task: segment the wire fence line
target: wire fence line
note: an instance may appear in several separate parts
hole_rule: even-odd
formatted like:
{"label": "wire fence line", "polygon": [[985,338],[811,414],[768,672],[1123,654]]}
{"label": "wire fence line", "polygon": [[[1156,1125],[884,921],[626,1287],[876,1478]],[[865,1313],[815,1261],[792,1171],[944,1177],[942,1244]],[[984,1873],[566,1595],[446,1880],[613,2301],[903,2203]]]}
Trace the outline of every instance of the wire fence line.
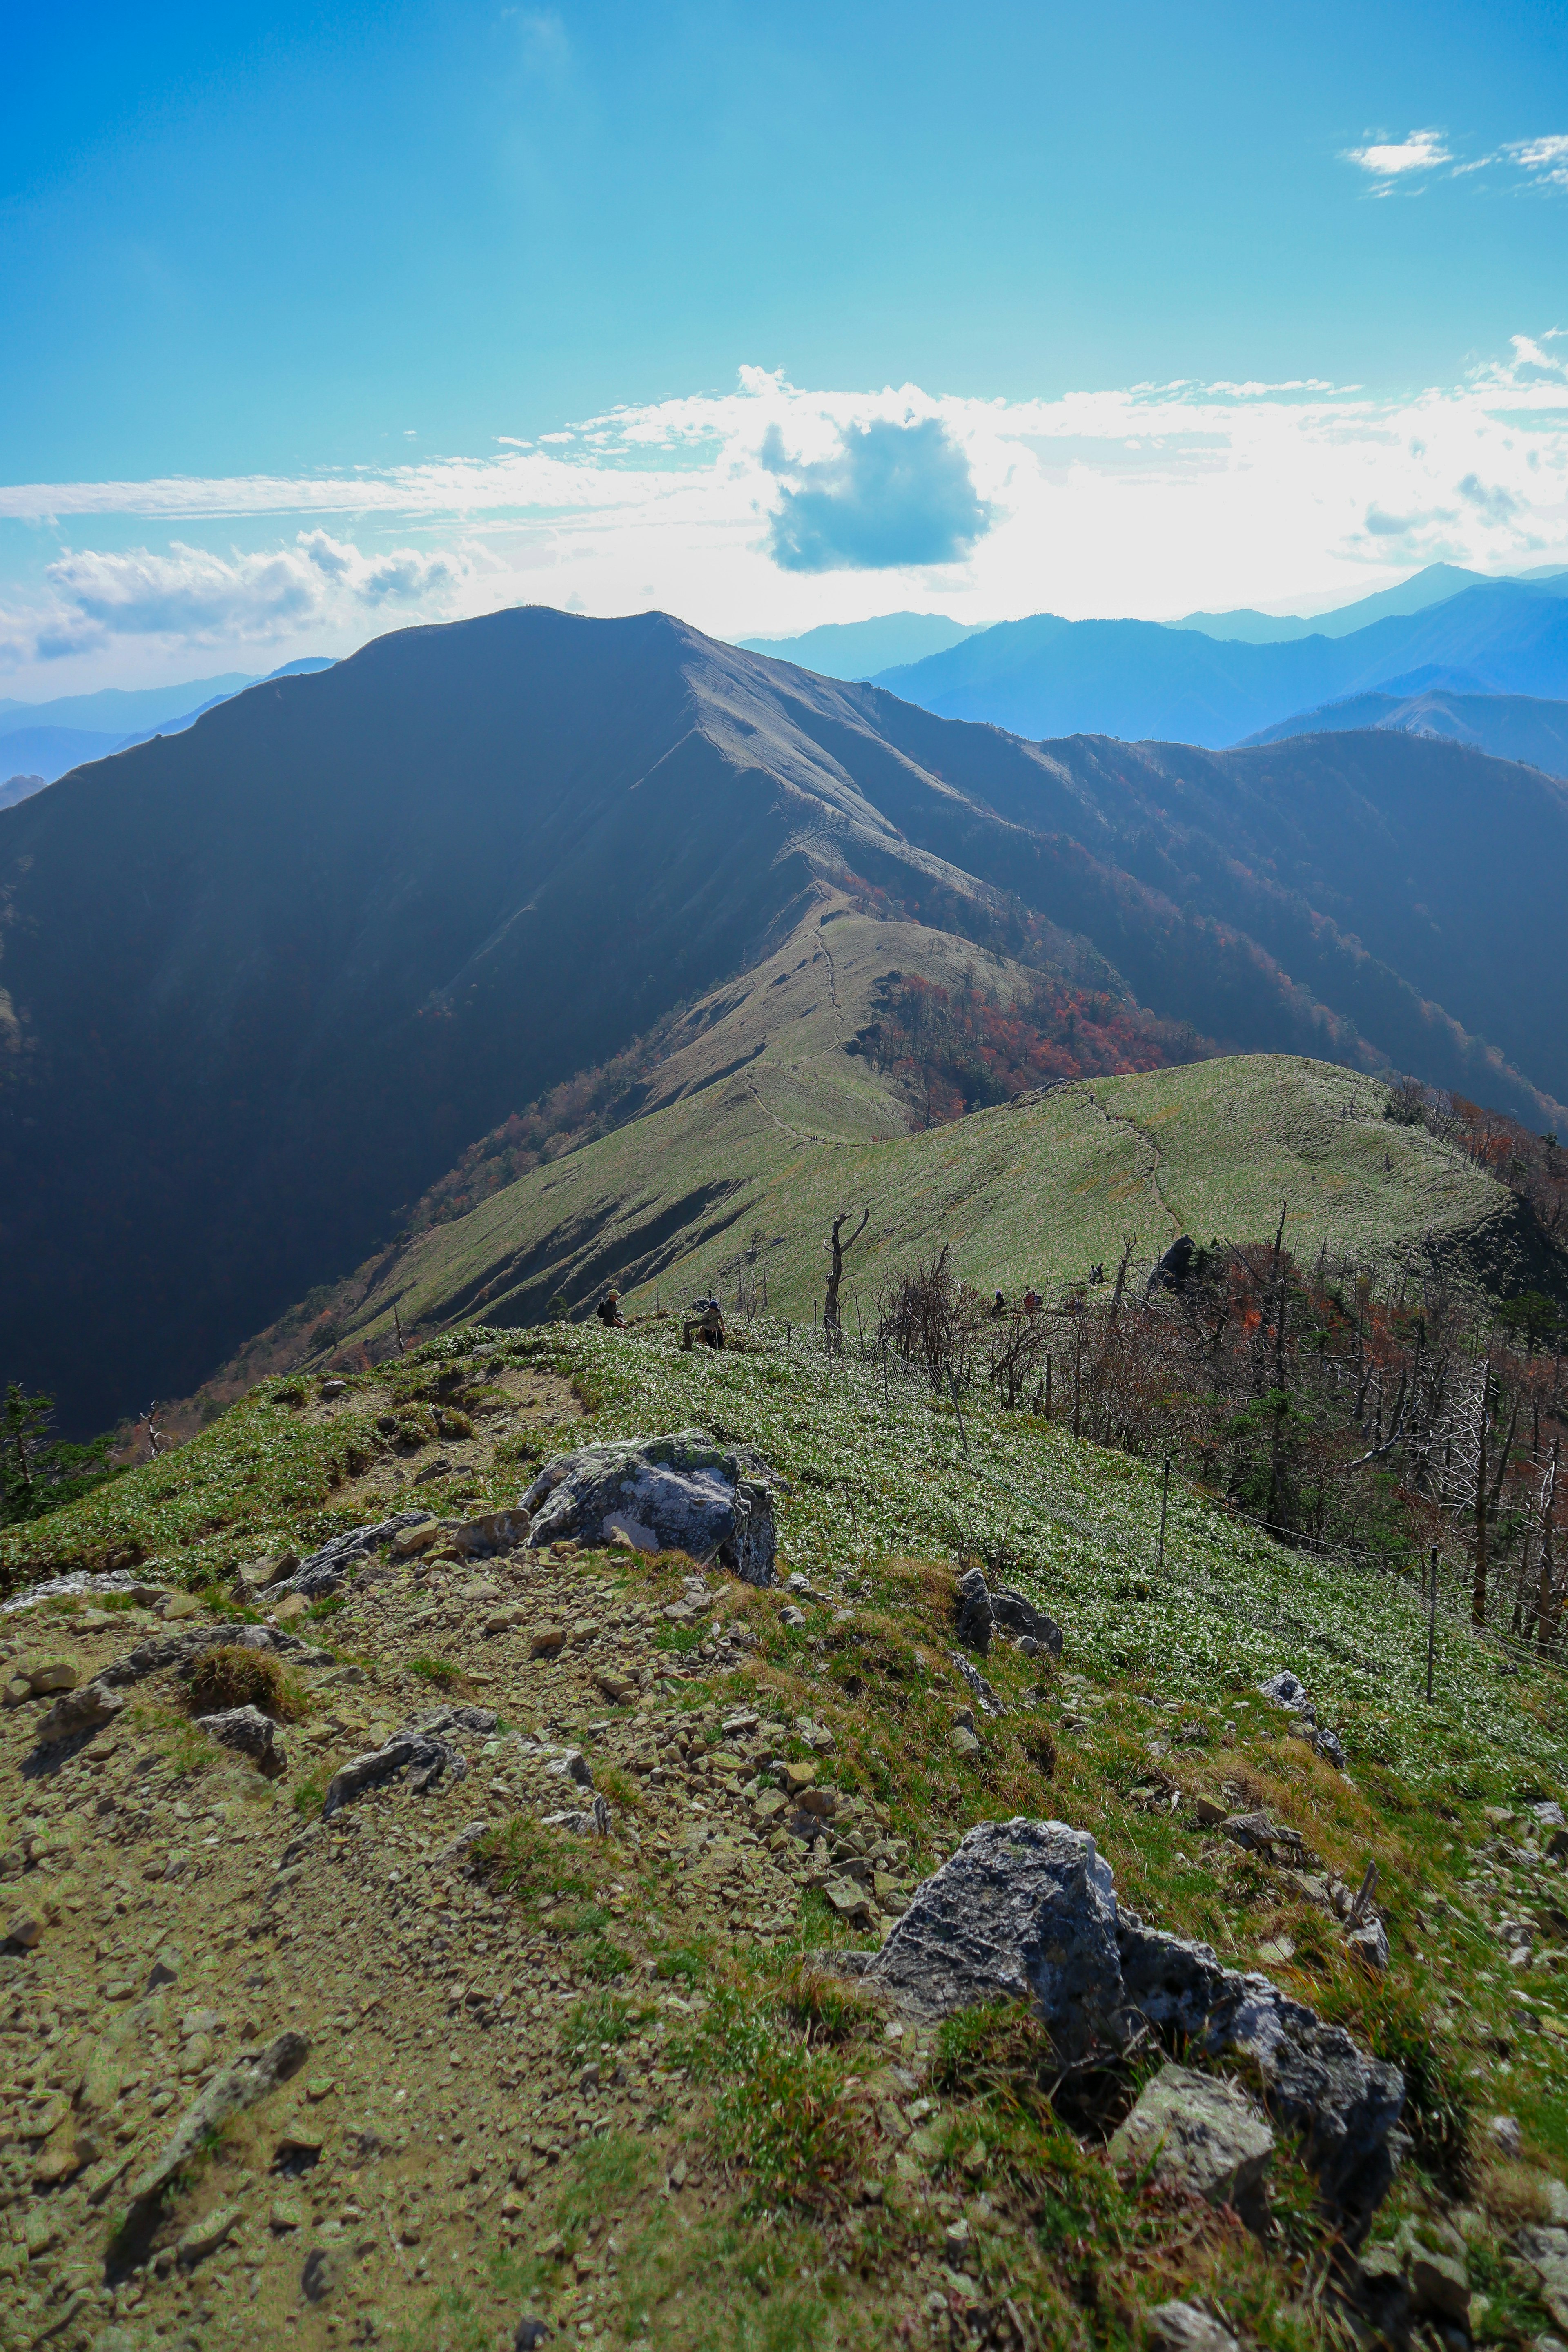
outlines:
{"label": "wire fence line", "polygon": [[[1490,1624],[1477,1626],[1468,1609],[1462,1570],[1446,1580],[1439,1569],[1434,1595],[1426,1563],[1418,1555],[1406,1566],[1362,1547],[1303,1543],[1299,1550],[1315,1563],[1342,1562],[1363,1574],[1372,1570],[1393,1586],[1392,1596],[1407,1617],[1411,1656],[1424,1668],[1432,1634],[1429,1614],[1433,1607],[1447,1638],[1468,1639],[1500,1654],[1516,1671],[1527,1664],[1558,1679],[1568,1674],[1568,1661]],[[927,1370],[858,1335],[771,1319],[752,1328],[751,1340],[821,1365],[829,1381],[841,1372],[863,1394],[882,1387],[884,1410],[893,1419],[895,1393],[900,1405],[929,1408],[901,1415],[904,1424],[931,1438],[929,1405],[943,1402]],[[1086,1518],[1059,1496],[1025,1487],[977,1461],[968,1446],[955,1387],[951,1401],[961,1433],[962,1453],[933,1455],[933,1465],[968,1475],[1110,1557],[1137,1578],[1151,1578],[1151,1563],[1124,1534]],[[1328,1629],[1285,1610],[1262,1611],[1183,1564],[1183,1588],[1235,1621],[1260,1632],[1283,1633],[1375,1678],[1387,1673],[1387,1661],[1372,1658]],[[1211,1518],[1226,1528],[1247,1528],[1278,1546],[1279,1538],[1263,1519],[1236,1507],[1189,1479],[1180,1477],[1181,1498],[1188,1519]]]}

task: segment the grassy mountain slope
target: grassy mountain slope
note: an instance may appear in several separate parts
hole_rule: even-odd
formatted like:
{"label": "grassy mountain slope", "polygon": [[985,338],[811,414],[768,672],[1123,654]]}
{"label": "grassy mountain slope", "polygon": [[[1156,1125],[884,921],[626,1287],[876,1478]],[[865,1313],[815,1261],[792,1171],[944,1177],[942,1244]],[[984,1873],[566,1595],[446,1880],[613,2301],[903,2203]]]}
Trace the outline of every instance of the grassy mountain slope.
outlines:
{"label": "grassy mountain slope", "polygon": [[[835,1213],[868,1204],[873,1213],[847,1285],[867,1321],[882,1277],[950,1242],[962,1274],[979,1287],[1057,1292],[1137,1238],[1142,1272],[1179,1232],[1249,1241],[1271,1235],[1287,1202],[1289,1245],[1309,1261],[1321,1246],[1384,1265],[1428,1253],[1461,1277],[1501,1293],[1563,1287],[1565,1270],[1508,1192],[1456,1147],[1384,1118],[1385,1087],[1321,1063],[1274,1056],[1228,1057],[1143,1075],[1086,1079],[920,1134],[904,1133],[910,1108],[849,1045],[872,1011],[879,982],[891,970],[959,977],[966,950],[942,936],[828,908],[754,974],[692,1011],[693,1041],[656,1074],[656,1091],[640,1115],[616,1132],[523,1176],[474,1210],[365,1265],[340,1294],[331,1319],[342,1342],[386,1343],[396,1310],[405,1328],[433,1328],[474,1311],[500,1323],[537,1321],[557,1292],[581,1311],[613,1280],[642,1308],[766,1280],[773,1311],[808,1321],[822,1290],[825,1237]],[[1004,992],[1018,977],[1005,964],[984,968]]]}
{"label": "grassy mountain slope", "polygon": [[1200,631],[1132,620],[1068,622],[1049,614],[999,625],[941,653],[879,676],[877,684],[945,716],[988,721],[1034,740],[1081,732],[1221,745],[1232,743],[1296,711],[1370,688],[1426,664],[1471,672],[1488,690],[1545,697],[1568,694],[1568,610],[1560,581],[1499,581],[1469,588],[1422,612],[1385,616],[1341,638],[1310,635],[1286,643],[1251,644],[1214,638]]}
{"label": "grassy mountain slope", "polygon": [[[141,2348],[194,2327],[206,2342],[383,2340],[414,2352],[487,2352],[523,2318],[679,2352],[864,2352],[918,2344],[1129,2346],[1173,2294],[1201,2297],[1264,2352],[1329,2352],[1404,2226],[1458,2251],[1476,2340],[1522,2348],[1549,2321],[1517,2232],[1546,2217],[1567,2156],[1558,1871],[1528,1808],[1568,1791],[1562,1681],[1532,1662],[1509,1674],[1446,1614],[1436,1624],[1435,1704],[1425,1701],[1426,1632],[1413,1586],[1288,1554],[1177,1486],[1157,1581],[1158,1473],[977,1403],[961,1451],[952,1412],[758,1328],[748,1354],[681,1355],[667,1324],[641,1332],[464,1333],[330,1402],[303,1383],[269,1384],[179,1454],[26,1534],[29,1564],[134,1551],[147,1589],[194,1585],[206,1623],[236,1564],[379,1514],[412,1475],[373,1427],[387,1402],[482,1382],[492,1412],[447,1483],[417,1490],[444,1512],[511,1499],[530,1457],[583,1437],[705,1424],[756,1444],[780,1471],[782,1565],[810,1580],[798,1608],[714,1576],[716,1622],[667,1618],[690,1563],[618,1553],[379,1566],[308,1628],[329,1649],[290,1667],[288,1778],[270,1785],[195,1732],[177,1675],[153,1675],[105,1739],[37,1751],[38,1699],[1,1718],[13,1914],[34,1921],[36,1947],[0,1958],[5,2026],[38,2065],[8,2087],[19,2288],[6,2324],[32,2342],[61,2309]],[[1136,2053],[1051,2103],[1047,2053],[1023,2014],[976,2012],[932,2032],[847,1997],[801,1966],[802,1950],[868,1944],[973,1822],[1048,1814],[1094,1833],[1126,1904],[1273,1977],[1405,2070],[1412,2147],[1362,2267],[1340,2252],[1288,2133],[1271,2159],[1262,2233],[1110,2162],[1105,2139],[1161,2053]],[[310,2043],[297,2077],[200,2149],[152,2216],[141,2270],[112,2259],[126,2183],[160,2151],[195,2087],[233,2054],[288,2029]],[[988,1553],[1067,1629],[1059,1668],[995,1644],[984,1668],[1004,1706],[965,1750],[951,1736],[970,1695],[951,1661],[954,1561]],[[331,1770],[443,1694],[497,1710],[494,1738],[459,1736],[470,1775],[425,1796],[400,1783],[363,1797],[309,1839]],[[834,1871],[861,1845],[878,1856],[869,1926],[837,1927],[805,1849],[770,1842],[768,1754],[810,1764],[837,1803]],[[1352,1887],[1371,1861],[1393,1950],[1386,1978],[1361,1972],[1308,1877],[1203,1825],[1212,1811],[1262,1810]],[[157,1626],[71,1601],[0,1622],[14,1664],[64,1658],[90,1674]],[[525,1744],[536,1728],[582,1750],[610,1817],[602,1839],[552,1827]],[[1313,1755],[1253,1687],[1285,1661],[1301,1674],[1349,1757],[1348,1779]],[[1500,2110],[1519,2124],[1519,2158],[1498,2153],[1481,2119]],[[546,1621],[574,1627],[559,1662],[530,1656]]]}

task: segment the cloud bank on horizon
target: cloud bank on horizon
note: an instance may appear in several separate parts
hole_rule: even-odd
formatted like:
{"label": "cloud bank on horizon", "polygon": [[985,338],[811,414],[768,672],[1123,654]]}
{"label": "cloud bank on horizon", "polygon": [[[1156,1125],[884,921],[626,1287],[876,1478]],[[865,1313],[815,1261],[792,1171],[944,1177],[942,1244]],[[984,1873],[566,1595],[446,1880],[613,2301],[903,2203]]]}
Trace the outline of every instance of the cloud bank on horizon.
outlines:
{"label": "cloud bank on horizon", "polygon": [[979,622],[1035,611],[1167,618],[1194,608],[1352,597],[1436,559],[1499,572],[1568,559],[1568,331],[1552,327],[1449,384],[1394,395],[1318,381],[1144,384],[1030,400],[954,398],[908,385],[874,392],[812,391],[763,368],[743,368],[737,387],[612,411],[526,443],[498,435],[494,453],[307,474],[0,487],[0,518],[45,552],[27,577],[0,589],[0,657],[12,695],[170,674],[199,654],[279,661],[297,652],[343,652],[386,628],[537,601],[598,614],[662,606],[721,636],[784,633],[911,604]]}

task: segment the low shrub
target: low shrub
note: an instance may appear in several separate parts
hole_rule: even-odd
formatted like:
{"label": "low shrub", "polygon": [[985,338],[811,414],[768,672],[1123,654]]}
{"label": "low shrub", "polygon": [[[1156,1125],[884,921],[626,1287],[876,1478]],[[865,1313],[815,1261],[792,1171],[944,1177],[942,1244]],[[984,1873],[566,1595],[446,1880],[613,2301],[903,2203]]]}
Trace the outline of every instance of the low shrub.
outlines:
{"label": "low shrub", "polygon": [[188,1687],[191,1713],[200,1717],[249,1705],[279,1721],[297,1720],[306,1710],[300,1696],[290,1688],[276,1659],[266,1654],[226,1643],[205,1651],[195,1660]]}

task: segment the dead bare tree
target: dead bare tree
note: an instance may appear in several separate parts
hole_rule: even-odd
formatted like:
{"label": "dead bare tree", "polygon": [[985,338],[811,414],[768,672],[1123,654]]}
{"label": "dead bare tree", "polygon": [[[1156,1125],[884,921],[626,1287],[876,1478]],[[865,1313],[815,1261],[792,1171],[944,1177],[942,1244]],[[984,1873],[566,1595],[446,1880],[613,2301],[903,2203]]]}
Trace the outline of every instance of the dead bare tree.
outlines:
{"label": "dead bare tree", "polygon": [[837,1329],[840,1322],[839,1290],[843,1274],[845,1257],[864,1231],[868,1221],[868,1204],[864,1210],[859,1223],[847,1240],[840,1237],[852,1212],[840,1213],[833,1221],[829,1241],[826,1245],[831,1253],[831,1267],[824,1300],[823,1321],[825,1328]]}

